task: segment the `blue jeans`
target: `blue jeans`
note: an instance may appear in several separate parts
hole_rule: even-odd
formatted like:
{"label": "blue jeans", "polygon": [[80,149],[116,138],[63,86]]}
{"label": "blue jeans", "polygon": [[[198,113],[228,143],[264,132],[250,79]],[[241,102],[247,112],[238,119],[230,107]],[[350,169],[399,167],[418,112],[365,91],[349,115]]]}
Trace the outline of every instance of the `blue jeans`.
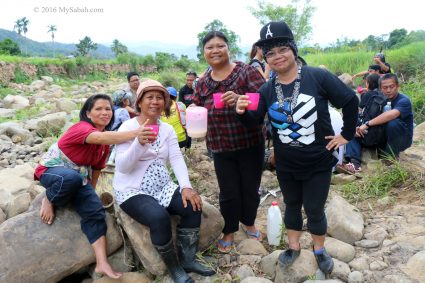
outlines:
{"label": "blue jeans", "polygon": [[82,179],[79,173],[72,169],[61,167],[50,167],[40,176],[40,182],[46,189],[46,197],[55,207],[63,207],[69,204],[71,204],[81,218],[80,224],[83,232],[87,237],[91,245],[102,236],[106,235],[107,227],[105,220],[105,213],[100,200],[91,184],[82,185]]}
{"label": "blue jeans", "polygon": [[157,246],[162,246],[166,244],[170,241],[172,236],[170,215],[180,215],[180,221],[179,228],[199,228],[201,221],[201,211],[193,211],[193,207],[189,201],[186,206],[188,207],[184,208],[182,198],[178,188],[173,196],[169,206],[166,208],[160,205],[157,200],[150,196],[141,194],[129,198],[120,205],[123,211],[138,222],[150,228],[150,234],[152,243]]}
{"label": "blue jeans", "polygon": [[[400,152],[401,152],[410,147],[412,143],[412,137],[409,138],[406,125],[399,119],[395,119],[390,121],[386,125],[386,143],[382,147],[384,153],[393,156],[398,156]],[[357,138],[353,138],[346,146],[346,150],[345,157],[355,164],[360,166],[361,162],[362,147]]]}

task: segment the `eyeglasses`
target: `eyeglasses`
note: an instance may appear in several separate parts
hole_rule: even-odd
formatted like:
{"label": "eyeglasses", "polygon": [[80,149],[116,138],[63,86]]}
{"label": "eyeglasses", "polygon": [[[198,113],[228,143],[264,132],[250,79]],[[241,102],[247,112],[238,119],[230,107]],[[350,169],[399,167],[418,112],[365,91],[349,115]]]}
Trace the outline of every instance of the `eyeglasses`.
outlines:
{"label": "eyeglasses", "polygon": [[288,52],[288,51],[292,49],[291,48],[287,46],[283,46],[278,49],[277,53],[273,51],[270,51],[265,54],[265,58],[268,59],[272,59],[276,57],[278,55],[283,55]]}

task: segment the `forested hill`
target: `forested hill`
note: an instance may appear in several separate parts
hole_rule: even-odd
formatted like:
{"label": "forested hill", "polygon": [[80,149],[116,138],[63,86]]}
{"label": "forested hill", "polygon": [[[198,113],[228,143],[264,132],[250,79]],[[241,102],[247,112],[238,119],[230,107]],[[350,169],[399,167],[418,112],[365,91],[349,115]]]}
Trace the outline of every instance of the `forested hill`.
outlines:
{"label": "forested hill", "polygon": [[[4,29],[0,29],[0,42],[8,38],[12,40],[18,44],[23,54],[27,54],[31,56],[49,57],[53,57],[53,50],[56,55],[61,54],[65,56],[73,54],[76,50],[75,44],[66,44],[55,42],[53,45],[52,42],[38,42],[27,38],[13,31],[9,31]],[[106,59],[107,58],[113,58],[114,54],[108,46],[97,44],[97,49],[89,53],[96,58]]]}

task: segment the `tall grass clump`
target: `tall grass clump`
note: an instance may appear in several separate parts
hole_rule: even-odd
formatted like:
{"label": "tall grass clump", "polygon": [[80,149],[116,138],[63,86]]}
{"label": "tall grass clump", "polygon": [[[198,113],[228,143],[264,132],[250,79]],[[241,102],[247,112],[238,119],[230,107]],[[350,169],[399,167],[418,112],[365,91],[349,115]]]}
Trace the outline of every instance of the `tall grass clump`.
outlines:
{"label": "tall grass clump", "polygon": [[418,71],[418,76],[417,74],[414,78],[410,78],[410,80],[404,83],[401,83],[401,92],[409,96],[412,102],[413,109],[414,113],[414,121],[417,125],[425,121],[425,74],[423,71],[420,75]]}
{"label": "tall grass clump", "polygon": [[380,198],[389,194],[392,189],[401,189],[405,190],[411,188],[416,190],[423,189],[423,182],[424,182],[422,174],[414,170],[407,168],[399,163],[399,161],[391,160],[394,164],[388,167],[383,165],[378,166],[377,170],[371,175],[366,175],[360,180],[338,187],[344,197],[354,202],[357,202],[373,198]]}
{"label": "tall grass clump", "polygon": [[349,52],[338,53],[334,52],[330,52],[328,53],[323,53],[309,54],[303,57],[307,62],[308,65],[314,66],[325,65],[328,70],[338,75],[344,73],[348,73],[353,75],[361,71],[367,70],[371,60],[373,54],[369,52],[355,52],[357,53]]}

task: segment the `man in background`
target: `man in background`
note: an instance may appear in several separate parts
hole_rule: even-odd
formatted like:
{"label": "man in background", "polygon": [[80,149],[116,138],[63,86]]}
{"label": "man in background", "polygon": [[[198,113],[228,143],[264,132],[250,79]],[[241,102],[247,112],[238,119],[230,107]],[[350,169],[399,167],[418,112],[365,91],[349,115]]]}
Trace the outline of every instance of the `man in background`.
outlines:
{"label": "man in background", "polygon": [[190,71],[186,73],[186,84],[180,89],[179,94],[179,101],[184,103],[187,108],[190,104],[192,104],[192,96],[194,91],[193,86],[193,82],[196,80],[197,76],[196,72],[192,71]]}

